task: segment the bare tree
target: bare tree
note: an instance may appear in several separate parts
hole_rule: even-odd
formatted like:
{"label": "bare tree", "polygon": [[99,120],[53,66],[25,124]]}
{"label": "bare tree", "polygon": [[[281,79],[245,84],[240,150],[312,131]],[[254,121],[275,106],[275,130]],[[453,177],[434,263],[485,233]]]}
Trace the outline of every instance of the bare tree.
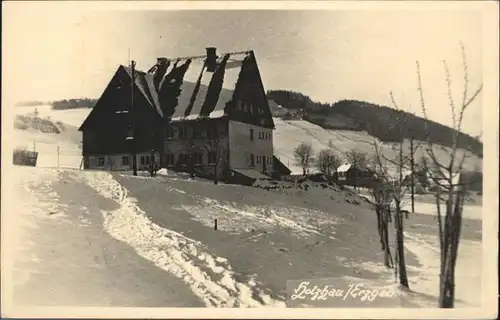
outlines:
{"label": "bare tree", "polygon": [[377,178],[378,186],[373,190],[382,209],[381,215],[385,218],[384,214],[386,214],[385,210],[392,211],[394,219],[393,220],[396,233],[395,274],[402,286],[409,288],[409,284],[408,279],[405,260],[403,212],[402,207],[404,196],[408,192],[403,173],[406,167],[408,166],[412,155],[403,155],[403,140],[400,141],[399,148],[399,152],[394,159],[389,158],[382,153],[379,142],[373,141],[375,152],[373,164],[371,166]]}
{"label": "bare tree", "polygon": [[219,134],[216,125],[207,127],[207,138],[205,146],[208,155],[209,165],[213,165],[213,178],[214,184],[218,184],[219,173],[222,168],[222,171],[227,164],[226,158],[227,159],[228,150],[224,146],[223,140],[221,141],[223,137]]}
{"label": "bare tree", "polygon": [[327,148],[320,151],[316,163],[317,167],[321,173],[323,173],[327,178],[331,178],[336,170],[341,164],[341,159],[331,148]]}
{"label": "bare tree", "polygon": [[300,165],[303,171],[303,175],[306,175],[308,172],[310,167],[314,160],[312,144],[306,142],[302,142],[294,151],[294,156],[296,161],[298,165]]}
{"label": "bare tree", "polygon": [[389,191],[383,183],[379,183],[371,189],[371,195],[374,201],[377,218],[377,223],[379,238],[380,236],[381,249],[384,253],[384,263],[386,267],[390,268],[394,267],[394,261],[392,256],[390,247],[389,242],[389,224],[392,220],[391,215],[390,205],[391,201],[391,196]]}
{"label": "bare tree", "polygon": [[[430,178],[438,187],[436,197],[437,216],[439,231],[441,258],[439,288],[440,292],[439,303],[439,308],[453,308],[455,297],[455,269],[461,231],[464,197],[470,182],[462,178],[463,165],[468,153],[464,151],[460,158],[458,148],[461,136],[462,123],[466,109],[479,95],[482,90],[482,84],[470,95],[467,62],[464,48],[462,45],[462,53],[464,76],[464,85],[461,101],[457,104],[452,95],[451,77],[446,60],[443,62],[448,92],[447,91],[453,127],[452,148],[447,150],[448,160],[439,159],[435,154],[429,130],[427,130],[428,142],[427,153],[430,159],[427,164]],[[421,106],[425,119],[428,120],[427,111],[423,90],[419,62],[417,61],[418,88],[420,95]],[[441,192],[445,196],[445,209],[444,222],[441,212]],[[427,129],[427,120],[425,124]]]}

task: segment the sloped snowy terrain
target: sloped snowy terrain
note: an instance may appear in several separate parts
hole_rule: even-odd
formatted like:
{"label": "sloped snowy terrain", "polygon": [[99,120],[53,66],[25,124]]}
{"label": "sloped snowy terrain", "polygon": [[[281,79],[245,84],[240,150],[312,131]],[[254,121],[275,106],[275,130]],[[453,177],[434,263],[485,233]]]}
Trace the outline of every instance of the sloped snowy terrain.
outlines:
{"label": "sloped snowy terrain", "polygon": [[[319,126],[303,120],[292,120],[286,121],[279,118],[274,118],[276,129],[274,132],[274,147],[276,156],[295,173],[301,173],[302,169],[297,165],[293,155],[294,149],[302,142],[310,143],[315,154],[319,153],[322,149],[328,148],[330,142],[339,156],[344,157],[347,151],[356,150],[367,153],[369,158],[375,155],[374,142],[382,145],[380,151],[387,159],[396,159],[398,154],[391,144],[385,143],[383,144],[376,138],[363,131],[337,130],[326,130]],[[464,168],[468,170],[474,170],[477,168],[482,168],[482,160],[468,152],[468,156],[464,162]],[[415,140],[414,144],[415,150],[415,158],[418,162],[422,156],[426,156],[427,143]],[[449,148],[435,145],[433,148],[437,158],[444,163],[449,159]],[[404,153],[409,154],[410,146],[410,142],[405,140],[403,147]],[[460,150],[458,153],[460,157],[466,151]],[[313,167],[311,171],[317,171]]]}
{"label": "sloped snowy terrain", "polygon": [[[83,220],[78,216],[77,223],[71,222],[75,234],[88,223],[91,216],[103,218],[92,222],[112,238],[132,249],[135,255],[150,262],[167,277],[176,278],[176,286],[184,285],[207,307],[284,307],[286,280],[328,277],[341,284],[361,282],[372,288],[392,288],[398,292],[398,299],[376,301],[360,305],[359,301],[341,301],[338,306],[378,306],[434,307],[437,303],[438,273],[439,267],[436,225],[432,205],[428,205],[425,214],[417,214],[405,221],[407,255],[410,283],[413,293],[401,292],[394,284],[392,271],[384,268],[377,238],[373,209],[361,199],[358,205],[347,203],[356,195],[314,187],[288,194],[248,187],[220,185],[216,186],[209,182],[172,179],[168,175],[155,178],[133,177],[103,172],[87,172],[75,170],[15,167],[16,174],[22,178],[17,181],[18,193],[6,196],[11,199],[20,199],[24,206],[16,209],[55,221],[73,217],[86,203],[90,210]],[[457,307],[479,306],[481,294],[481,219],[474,215],[479,221],[465,219],[457,269]],[[292,123],[276,120],[275,143],[277,153],[290,157],[296,142],[302,142],[297,137],[308,138],[315,148],[327,147],[330,136],[335,134],[301,121]],[[29,145],[31,139],[54,145],[76,146],[61,136],[21,130],[15,141]],[[65,187],[55,184],[71,181],[72,190],[82,197],[64,195]],[[29,228],[38,220],[28,213],[19,228]],[[69,237],[67,243],[47,242],[53,248],[82,242]],[[370,137],[360,132],[341,132],[361,141]],[[337,147],[347,149],[352,143],[352,139],[338,140]],[[65,111],[50,111],[51,118],[64,120]],[[28,282],[31,274],[26,272],[18,278]],[[31,242],[36,242],[41,233],[31,234]],[[213,230],[213,219],[218,219],[218,232]],[[92,240],[98,242],[104,236],[98,235]],[[29,244],[25,240],[18,242],[22,246]],[[116,297],[105,303],[122,300]],[[48,167],[53,159],[47,159]],[[104,205],[103,199],[111,203]]]}

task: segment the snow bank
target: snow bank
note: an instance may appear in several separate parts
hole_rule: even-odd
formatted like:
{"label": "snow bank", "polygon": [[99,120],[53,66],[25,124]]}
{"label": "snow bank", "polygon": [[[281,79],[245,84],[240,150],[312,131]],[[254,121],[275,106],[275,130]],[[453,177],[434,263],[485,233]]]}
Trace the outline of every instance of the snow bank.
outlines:
{"label": "snow bank", "polygon": [[[204,251],[203,245],[174,231],[162,228],[152,222],[137,205],[135,199],[128,196],[127,191],[106,172],[89,172],[84,174],[87,183],[103,196],[114,200],[121,204],[121,208],[115,211],[109,212],[103,211],[105,228],[111,236],[127,243],[133,247],[139,255],[151,261],[157,266],[171,273],[186,282],[197,296],[209,307],[285,307],[285,302],[274,300],[257,289],[255,281],[241,283],[236,281],[231,267],[224,258],[216,257]],[[205,270],[217,275],[221,280],[215,281]],[[253,298],[256,293],[265,303],[264,304]]]}
{"label": "snow bank", "polygon": [[168,170],[165,168],[163,168],[161,169],[156,172],[157,175],[162,176],[168,176]]}

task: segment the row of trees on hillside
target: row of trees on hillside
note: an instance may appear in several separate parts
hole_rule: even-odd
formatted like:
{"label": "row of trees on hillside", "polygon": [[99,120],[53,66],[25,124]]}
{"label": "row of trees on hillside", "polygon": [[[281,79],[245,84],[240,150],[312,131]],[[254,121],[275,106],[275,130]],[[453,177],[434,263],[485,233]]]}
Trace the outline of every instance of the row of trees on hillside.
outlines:
{"label": "row of trees on hillside", "polygon": [[50,104],[52,105],[52,109],[58,110],[62,110],[80,108],[93,108],[96,103],[97,103],[97,99],[87,98],[81,98],[79,99],[67,99],[56,101],[54,101]]}
{"label": "row of trees on hillside", "polygon": [[[455,269],[461,232],[464,198],[471,181],[465,181],[463,177],[463,165],[468,153],[459,153],[459,148],[471,141],[471,137],[461,133],[461,129],[465,111],[479,95],[482,90],[482,85],[470,93],[465,50],[462,48],[464,86],[461,101],[456,101],[452,96],[451,77],[446,60],[443,64],[448,91],[449,105],[453,126],[448,132],[453,134],[447,135],[433,122],[427,119],[427,107],[423,90],[419,63],[415,64],[418,81],[418,91],[420,95],[420,105],[425,118],[419,121],[423,126],[419,131],[427,145],[425,149],[430,159],[423,163],[433,182],[438,186],[435,196],[440,248],[439,308],[453,308],[455,299]],[[399,143],[394,146],[397,156],[393,159],[388,157],[381,152],[383,142],[375,140],[371,143],[376,154],[368,162],[377,177],[378,183],[371,189],[377,220],[377,228],[380,239],[381,248],[384,252],[384,262],[387,267],[394,268],[396,278],[401,286],[409,288],[409,283],[405,260],[404,233],[402,202],[408,191],[408,185],[405,181],[405,170],[414,170],[414,154],[403,154],[403,142],[401,138]],[[415,134],[416,125],[414,116],[401,111],[392,93],[390,94],[394,110],[390,112],[394,117],[385,123],[385,132],[380,139],[384,140],[385,134],[405,137],[408,127]],[[295,151],[296,162],[301,165],[305,174],[308,168],[314,161],[312,146],[303,142]],[[330,166],[330,162],[338,163],[331,150],[321,150],[315,163],[322,172],[329,173],[335,165]],[[448,153],[449,157],[444,161],[438,158],[434,152],[433,144],[444,142],[438,135],[450,137],[445,141],[450,147]],[[395,232],[395,254],[393,258],[389,244],[389,226],[392,221]],[[343,104],[348,111],[352,105]],[[442,201],[444,201],[444,214],[443,210]],[[377,119],[371,115],[372,120]]]}
{"label": "row of trees on hillside", "polygon": [[354,149],[349,151],[344,154],[340,154],[335,150],[333,141],[330,140],[328,148],[322,149],[316,154],[311,144],[307,142],[300,143],[294,150],[294,156],[296,163],[303,169],[303,175],[307,175],[310,171],[310,169],[314,167],[327,178],[332,178],[338,167],[344,163],[348,163],[356,167],[363,166],[367,166],[369,162],[369,158],[367,153]]}
{"label": "row of trees on hillside", "polygon": [[[282,90],[270,90],[267,94],[269,98],[288,109],[299,110],[304,114],[304,118],[310,122],[329,130],[330,117],[334,124],[339,116],[344,117],[345,126],[349,125],[349,129],[364,130],[381,140],[388,142],[398,142],[402,139],[408,139],[412,137],[416,140],[426,141],[431,138],[433,143],[453,148],[455,135],[459,134],[458,147],[472,152],[478,156],[482,156],[482,142],[477,138],[461,132],[456,133],[454,129],[430,120],[426,116],[422,118],[402,110],[361,101],[353,100],[341,100],[332,104],[315,102],[304,94],[292,91]],[[405,117],[405,126],[399,120]],[[352,120],[353,124],[347,123]]]}

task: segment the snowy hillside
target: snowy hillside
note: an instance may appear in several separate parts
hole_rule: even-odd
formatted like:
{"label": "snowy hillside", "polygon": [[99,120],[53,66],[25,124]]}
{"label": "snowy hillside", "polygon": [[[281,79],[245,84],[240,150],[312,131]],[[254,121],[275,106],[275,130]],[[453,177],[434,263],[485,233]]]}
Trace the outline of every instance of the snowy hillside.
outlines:
{"label": "snowy hillside", "polygon": [[[365,152],[370,156],[375,154],[373,142],[381,143],[378,139],[363,131],[337,130],[326,130],[319,126],[303,120],[294,120],[286,121],[279,118],[274,118],[276,129],[274,132],[274,147],[276,156],[295,173],[301,173],[302,171],[300,167],[296,165],[293,154],[293,150],[302,142],[306,142],[311,144],[316,154],[323,149],[328,148],[330,140],[334,149],[341,157],[347,152],[354,149]],[[464,167],[468,170],[474,170],[477,168],[482,168],[482,160],[476,156],[468,153],[468,157],[464,163]],[[427,147],[426,143],[419,141],[415,141],[414,144],[416,152],[415,159],[417,161],[426,154],[425,148]],[[381,151],[388,159],[396,159],[397,154],[392,144],[385,144]],[[447,148],[440,146],[434,146],[434,151],[438,159],[444,162],[448,157]],[[405,152],[409,152],[410,146],[409,141],[405,141],[404,146]],[[463,151],[458,152],[461,155]]]}
{"label": "snowy hillside", "polygon": [[42,106],[26,107],[16,107],[16,114],[28,114],[33,113],[36,109],[38,112],[40,117],[45,118],[50,117],[51,120],[63,122],[62,123],[77,127],[81,125],[92,109],[90,108],[80,108],[68,110],[53,110],[50,105],[40,105]]}

